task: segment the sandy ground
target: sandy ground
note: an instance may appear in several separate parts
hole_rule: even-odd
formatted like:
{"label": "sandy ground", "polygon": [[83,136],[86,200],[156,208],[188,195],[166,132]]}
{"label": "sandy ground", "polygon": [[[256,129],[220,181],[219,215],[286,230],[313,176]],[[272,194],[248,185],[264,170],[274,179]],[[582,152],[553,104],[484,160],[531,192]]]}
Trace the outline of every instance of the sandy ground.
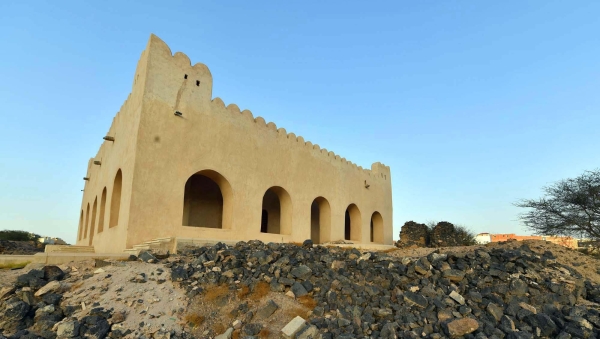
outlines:
{"label": "sandy ground", "polygon": [[[103,267],[99,270],[95,267],[93,261],[81,261],[58,266],[64,271],[69,273],[69,277],[63,280],[64,288],[62,305],[85,305],[85,310],[78,311],[73,315],[78,318],[85,316],[94,307],[103,307],[108,310],[112,308],[115,312],[124,312],[126,318],[122,324],[124,329],[139,330],[145,333],[153,333],[160,329],[180,331],[183,317],[187,306],[187,302],[183,290],[173,285],[170,278],[170,270],[159,264],[150,264],[142,262],[131,262],[111,261],[112,265]],[[31,264],[22,270],[0,271],[0,287],[10,285],[15,281],[17,276],[25,273],[34,268],[42,268],[41,264]],[[143,283],[137,283],[129,281],[142,273],[146,274],[147,280]],[[126,338],[138,338],[137,334],[133,333]]]}
{"label": "sandy ground", "polygon": [[[295,299],[282,293],[268,292],[256,294],[250,293],[244,297],[239,297],[239,290],[235,291],[226,291],[215,298],[215,296],[209,293],[196,297],[191,304],[188,315],[199,317],[203,320],[195,326],[191,327],[190,332],[197,338],[209,338],[222,333],[233,324],[234,320],[240,320],[243,324],[252,323],[260,323],[264,325],[263,329],[259,335],[260,338],[281,338],[280,330],[297,315],[306,319],[310,313],[310,309]],[[256,313],[271,300],[280,307],[266,320],[257,318]],[[245,301],[248,305],[248,309],[256,316],[247,319],[247,314],[241,313],[235,317],[229,313]],[[238,330],[233,333],[233,338],[245,336]],[[311,302],[310,297],[301,300]]]}

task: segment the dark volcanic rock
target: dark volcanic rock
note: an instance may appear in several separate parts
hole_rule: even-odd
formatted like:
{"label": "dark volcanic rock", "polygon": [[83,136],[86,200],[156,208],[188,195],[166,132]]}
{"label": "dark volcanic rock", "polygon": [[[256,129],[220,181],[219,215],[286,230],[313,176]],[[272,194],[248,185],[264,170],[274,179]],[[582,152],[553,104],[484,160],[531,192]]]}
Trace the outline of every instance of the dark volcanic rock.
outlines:
{"label": "dark volcanic rock", "polygon": [[[428,339],[455,338],[479,339],[490,338],[594,338],[600,337],[600,288],[597,283],[585,279],[570,266],[559,264],[550,252],[540,256],[526,246],[478,246],[474,251],[442,253],[441,247],[422,257],[399,257],[397,252],[385,253],[326,247],[306,243],[302,245],[249,241],[230,246],[222,244],[185,249],[182,254],[165,259],[146,257],[149,261],[162,263],[153,268],[151,273],[141,274],[128,283],[146,281],[138,285],[141,290],[156,281],[167,278],[163,268],[169,269],[171,278],[191,299],[208,297],[212,286],[225,287],[226,294],[213,302],[218,308],[232,302],[240,302],[228,312],[230,317],[240,321],[233,335],[252,339],[265,335],[264,326],[276,318],[289,315],[288,303],[273,302],[287,296],[279,296],[256,303],[254,296],[269,292],[295,294],[296,302],[304,305],[305,324],[298,338],[424,338]],[[126,329],[125,315],[99,304],[87,305],[85,312],[82,306],[71,303],[73,295],[67,291],[63,302],[62,288],[35,294],[40,287],[49,284],[59,285],[60,272],[49,266],[44,270],[32,270],[18,277],[16,286],[0,289],[0,334],[14,338],[64,337],[83,338],[121,338],[125,336],[144,338],[189,338],[189,334],[169,332],[159,329],[151,334],[143,332],[147,326],[140,324],[138,328]],[[103,285],[91,286],[89,290],[112,288],[106,278],[83,271],[68,277],[65,286],[86,275],[102,278]],[[157,313],[141,295],[137,303],[144,306],[135,311],[152,315]],[[202,326],[210,326],[223,320],[221,313],[210,312]],[[172,311],[172,318],[184,316],[184,308]]]}
{"label": "dark volcanic rock", "polygon": [[3,318],[10,320],[20,320],[24,318],[27,314],[31,307],[26,303],[22,301],[12,301],[14,302],[7,303],[4,309]]}
{"label": "dark volcanic rock", "polygon": [[299,279],[304,280],[308,279],[311,275],[312,271],[309,267],[305,265],[301,265],[292,269],[290,273],[296,278]]}
{"label": "dark volcanic rock", "polygon": [[[446,337],[485,338],[531,338],[535,336],[592,336],[599,334],[600,312],[576,305],[583,297],[590,302],[600,297],[598,286],[589,282],[584,283],[575,271],[537,255],[524,245],[521,249],[482,248],[460,255],[436,251],[420,258],[401,258],[384,253],[321,247],[317,245],[302,246],[251,241],[238,243],[234,246],[208,246],[195,249],[170,265],[173,280],[178,282],[191,293],[198,286],[217,282],[238,290],[240,283],[251,287],[262,281],[269,281],[269,290],[276,292],[293,292],[296,297],[307,297],[316,303],[308,320],[310,333],[315,329],[325,338],[361,338],[365,337],[408,338],[442,338]],[[231,314],[246,323],[266,318],[276,308],[268,305],[253,318],[255,311],[235,311]],[[242,327],[242,335],[253,336],[260,330],[258,324]],[[560,276],[573,283],[559,285]],[[441,222],[440,230],[450,226]],[[228,256],[236,260],[222,260]]]}
{"label": "dark volcanic rock", "polygon": [[148,251],[143,251],[139,253],[138,258],[138,259],[143,261],[146,262],[156,262],[157,258],[151,253]]}
{"label": "dark volcanic rock", "polygon": [[47,281],[51,281],[56,280],[60,281],[64,278],[65,274],[58,266],[50,265],[48,266],[44,266],[42,270],[43,270],[43,278]]}

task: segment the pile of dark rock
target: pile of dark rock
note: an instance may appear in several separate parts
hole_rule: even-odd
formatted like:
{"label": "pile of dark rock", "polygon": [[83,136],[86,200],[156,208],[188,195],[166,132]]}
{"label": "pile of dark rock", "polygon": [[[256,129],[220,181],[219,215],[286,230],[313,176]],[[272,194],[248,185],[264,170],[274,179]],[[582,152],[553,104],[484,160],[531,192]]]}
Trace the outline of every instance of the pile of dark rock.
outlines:
{"label": "pile of dark rock", "polygon": [[44,250],[44,246],[40,244],[33,241],[18,241],[0,240],[0,254],[5,255],[29,255],[45,251]]}
{"label": "pile of dark rock", "polygon": [[[87,306],[87,312],[80,312],[86,309],[85,303],[74,305],[67,305],[64,301],[63,295],[70,289],[72,285],[64,281],[70,276],[55,265],[49,265],[39,269],[33,269],[17,277],[16,281],[12,286],[0,288],[0,339],[69,338],[121,338],[136,333],[136,329],[127,329],[121,325],[126,316],[123,312],[116,312],[111,308],[107,309],[96,303]],[[159,330],[154,335],[155,339],[174,338],[191,338],[185,333],[166,332]],[[135,338],[147,338],[142,335]]]}
{"label": "pile of dark rock", "polygon": [[61,282],[66,275],[58,266],[46,266],[41,269],[34,269],[18,277],[15,286],[4,288],[0,291],[0,338],[54,338],[58,337],[63,338],[85,337],[90,338],[104,338],[110,330],[109,320],[112,316],[111,311],[100,308],[92,309],[89,315],[79,320],[71,317],[82,306],[61,306],[62,293],[65,286]]}
{"label": "pile of dark rock", "polygon": [[[216,285],[227,286],[232,292],[247,289],[251,291],[266,282],[272,292],[285,294],[291,297],[312,300],[310,317],[291,320],[282,333],[299,339],[320,338],[556,338],[598,338],[600,334],[600,288],[597,282],[586,280],[573,268],[558,263],[552,253],[536,254],[525,244],[518,248],[478,248],[465,254],[435,251],[424,257],[417,258],[396,256],[393,252],[361,252],[355,249],[315,246],[308,239],[303,245],[266,243],[258,241],[240,242],[233,246],[221,244],[188,249],[179,255],[164,258],[147,253],[140,253],[140,259],[170,270],[172,280],[182,287],[190,300],[200,297]],[[79,312],[83,306],[66,305],[62,300],[69,286],[63,282],[69,275],[56,266],[47,266],[42,269],[34,269],[18,277],[14,286],[0,289],[0,338],[115,338],[130,337],[136,333],[122,326],[123,315],[99,304],[88,306],[90,312]],[[234,329],[247,338],[257,338],[265,323],[254,319],[264,319],[281,310],[277,304],[270,301],[254,316],[242,301],[236,309],[237,319],[232,323],[223,323],[226,333],[210,333],[218,338],[231,338]],[[152,338],[188,338],[189,333],[159,332],[153,333]]]}
{"label": "pile of dark rock", "polygon": [[[171,277],[185,288],[189,297],[204,293],[207,286],[227,285],[232,291],[247,286],[251,291],[260,282],[268,282],[272,291],[291,293],[296,297],[313,298],[316,304],[307,322],[311,336],[296,336],[300,338],[520,338],[597,338],[600,334],[600,289],[597,284],[584,280],[573,268],[559,264],[549,251],[542,256],[535,254],[526,244],[517,249],[480,249],[463,255],[434,252],[422,258],[397,257],[383,252],[370,252],[314,246],[308,240],[302,246],[251,241],[239,243],[232,247],[221,244],[189,250],[177,260],[170,260]],[[258,325],[250,323],[241,326],[254,328]]]}

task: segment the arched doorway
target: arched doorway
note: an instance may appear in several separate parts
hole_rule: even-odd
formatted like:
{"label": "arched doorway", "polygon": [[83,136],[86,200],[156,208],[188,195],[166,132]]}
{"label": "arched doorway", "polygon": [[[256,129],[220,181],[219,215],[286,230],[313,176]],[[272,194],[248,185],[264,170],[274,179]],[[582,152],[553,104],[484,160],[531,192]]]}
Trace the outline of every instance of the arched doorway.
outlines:
{"label": "arched doorway", "polygon": [[82,238],[83,229],[84,225],[83,226],[84,216],[83,208],[81,211],[79,224],[78,239],[79,240],[83,239]]}
{"label": "arched doorway", "polygon": [[361,242],[361,217],[360,212],[358,208],[355,204],[350,204],[345,212],[345,240],[349,240],[359,242]]}
{"label": "arched doorway", "polygon": [[96,212],[97,210],[97,197],[96,197],[93,204],[91,220],[91,224],[89,240],[89,246],[93,245],[92,244],[93,239],[95,231]]}
{"label": "arched doorway", "polygon": [[99,233],[103,232],[104,226],[105,208],[106,206],[107,190],[105,186],[102,192],[100,205],[99,216],[98,229],[98,233]]}
{"label": "arched doorway", "polygon": [[261,220],[261,233],[268,233],[283,234],[287,235],[291,234],[292,205],[289,193],[284,188],[277,186],[275,186],[268,189],[263,196]]}
{"label": "arched doorway", "polygon": [[370,241],[376,243],[382,244],[384,243],[383,234],[384,234],[383,229],[383,219],[380,213],[376,211],[372,215],[370,223]]}
{"label": "arched doorway", "polygon": [[121,201],[122,181],[122,173],[120,169],[116,173],[114,181],[111,198],[110,211],[109,227],[111,228],[117,226],[119,221],[120,205]]}
{"label": "arched doorway", "polygon": [[212,228],[220,228],[227,229],[231,228],[232,189],[228,181],[222,175],[215,171],[211,170],[204,170],[191,175],[185,183],[182,225],[186,226]]}
{"label": "arched doorway", "polygon": [[311,239],[315,244],[324,243],[331,241],[330,237],[331,231],[331,213],[330,206],[328,202],[325,198],[321,197],[317,197],[311,204]]}
{"label": "arched doorway", "polygon": [[90,206],[88,202],[86,210],[85,223],[85,228],[84,232],[83,239],[86,239],[88,236],[88,232],[89,220]]}

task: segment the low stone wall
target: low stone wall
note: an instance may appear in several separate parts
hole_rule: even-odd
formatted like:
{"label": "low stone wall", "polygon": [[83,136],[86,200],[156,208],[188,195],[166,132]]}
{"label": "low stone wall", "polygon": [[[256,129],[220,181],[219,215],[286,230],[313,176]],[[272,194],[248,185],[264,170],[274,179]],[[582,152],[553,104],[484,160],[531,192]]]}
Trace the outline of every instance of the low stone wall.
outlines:
{"label": "low stone wall", "polygon": [[8,268],[21,267],[36,261],[35,255],[0,255],[0,268]]}
{"label": "low stone wall", "polygon": [[44,252],[49,253],[57,253],[55,252],[64,253],[94,253],[94,247],[92,246],[83,246],[63,245],[46,245]]}
{"label": "low stone wall", "polygon": [[31,263],[51,264],[55,265],[67,263],[73,261],[79,261],[97,259],[127,259],[130,255],[127,253],[115,253],[117,254],[109,253],[104,254],[90,253],[39,253],[34,255],[0,255],[0,267],[9,267],[12,265],[17,265]]}

